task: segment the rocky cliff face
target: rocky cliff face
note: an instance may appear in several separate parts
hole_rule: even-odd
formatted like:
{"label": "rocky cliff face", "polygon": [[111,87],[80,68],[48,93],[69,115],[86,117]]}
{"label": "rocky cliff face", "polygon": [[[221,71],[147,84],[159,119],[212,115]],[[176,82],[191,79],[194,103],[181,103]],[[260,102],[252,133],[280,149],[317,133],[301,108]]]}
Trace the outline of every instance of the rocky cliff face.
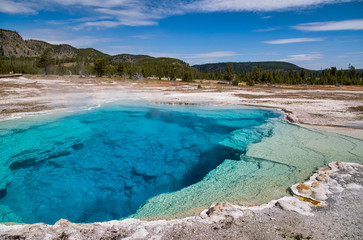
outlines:
{"label": "rocky cliff face", "polygon": [[39,55],[39,52],[30,48],[20,35],[16,32],[7,30],[0,29],[0,56],[4,56],[11,57],[9,56],[22,57],[34,57]]}
{"label": "rocky cliff face", "polygon": [[76,58],[77,56],[77,49],[69,45],[61,44],[63,45],[53,45],[43,41],[33,40],[26,40],[25,42],[29,48],[30,48],[36,52],[40,55],[46,48],[52,48],[54,53],[54,57],[57,58]]}
{"label": "rocky cliff face", "polygon": [[0,29],[0,56],[11,57],[36,57],[40,56],[45,49],[49,47],[53,49],[55,59],[56,58],[62,59],[65,58],[76,58],[78,55],[78,49],[66,44],[58,45],[53,45],[49,43],[43,41],[35,40],[24,40],[17,32],[8,30]]}
{"label": "rocky cliff face", "polygon": [[[47,42],[36,40],[24,40],[17,32],[3,29],[0,29],[0,57],[39,57],[43,52],[47,48],[53,48],[54,57],[60,59],[73,59],[77,58],[82,59],[93,60],[99,58],[104,58],[108,59],[113,62],[126,62],[133,63],[138,62],[143,60],[156,59],[150,56],[144,55],[121,54],[113,56],[103,53],[95,49],[91,48],[83,48],[78,49],[72,46],[66,44],[56,45],[51,44]],[[179,63],[182,61],[175,59],[173,64]]]}
{"label": "rocky cliff face", "polygon": [[51,47],[51,44],[45,42],[34,40],[24,40],[25,44],[37,54],[36,56],[37,56],[41,55],[39,53],[43,52],[45,48]]}

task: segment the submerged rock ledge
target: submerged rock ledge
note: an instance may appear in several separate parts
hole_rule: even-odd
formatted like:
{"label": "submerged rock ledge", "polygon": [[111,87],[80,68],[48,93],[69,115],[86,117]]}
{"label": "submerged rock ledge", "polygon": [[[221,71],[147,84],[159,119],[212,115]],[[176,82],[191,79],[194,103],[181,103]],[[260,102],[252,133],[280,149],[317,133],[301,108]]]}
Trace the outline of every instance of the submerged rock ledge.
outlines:
{"label": "submerged rock ledge", "polygon": [[136,219],[127,219],[120,221],[99,222],[87,224],[74,224],[63,218],[53,225],[47,225],[43,223],[31,224],[20,224],[4,223],[0,224],[0,239],[193,239],[220,239],[224,238],[233,239],[281,239],[288,238],[339,239],[343,238],[352,239],[362,239],[363,231],[360,226],[363,213],[361,206],[363,199],[363,164],[339,162],[331,162],[329,166],[319,170],[304,183],[298,184],[290,187],[295,196],[285,197],[259,206],[251,207],[239,206],[226,203],[215,203],[209,208],[201,212],[199,216],[173,220],[144,221]]}

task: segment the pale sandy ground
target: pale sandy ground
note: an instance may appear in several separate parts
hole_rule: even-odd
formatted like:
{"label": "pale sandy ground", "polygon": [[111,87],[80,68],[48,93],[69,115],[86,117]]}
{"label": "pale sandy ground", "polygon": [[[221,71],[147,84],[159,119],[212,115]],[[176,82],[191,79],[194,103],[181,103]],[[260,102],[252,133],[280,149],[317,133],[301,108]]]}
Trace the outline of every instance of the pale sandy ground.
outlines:
{"label": "pale sandy ground", "polygon": [[[363,87],[291,87],[287,86],[273,87],[262,86],[258,87],[252,87],[220,85],[206,81],[202,83],[189,83],[151,80],[135,81],[117,81],[117,79],[111,79],[47,76],[33,77],[28,78],[23,77],[17,78],[0,79],[0,119],[16,118],[25,115],[55,111],[61,111],[85,109],[95,107],[108,102],[135,100],[143,100],[160,104],[201,104],[224,105],[245,105],[281,109],[286,113],[288,120],[307,126],[311,125],[318,126],[332,126],[341,128],[327,128],[327,130],[362,138],[363,130],[346,130],[344,128],[363,129]],[[200,84],[201,88],[196,87]]]}
{"label": "pale sandy ground", "polygon": [[[45,114],[53,112],[75,111],[97,107],[106,103],[118,101],[142,100],[158,104],[248,105],[280,109],[285,113],[288,120],[309,128],[337,133],[363,139],[363,87],[291,87],[287,86],[273,87],[252,87],[220,85],[203,80],[201,88],[197,87],[199,83],[189,83],[147,80],[134,82],[103,79],[68,77],[22,77],[18,78],[0,79],[0,120],[19,118],[23,116]],[[293,202],[284,206],[284,202],[274,202],[273,206],[257,212],[248,210],[234,212],[235,206],[217,209],[212,207],[209,213],[190,219],[155,222],[142,222],[130,220],[124,223],[114,222],[86,225],[76,225],[63,221],[53,226],[41,225],[26,225],[26,229],[19,225],[5,226],[0,224],[0,239],[72,239],[150,239],[295,239],[363,239],[362,223],[363,211],[361,205],[363,198],[363,190],[362,167],[357,167],[351,171],[342,168],[342,176],[334,174],[333,180],[341,185],[345,190],[341,192],[337,191],[327,199],[328,207],[315,207],[309,206],[310,210]],[[315,215],[300,215],[309,211]]]}

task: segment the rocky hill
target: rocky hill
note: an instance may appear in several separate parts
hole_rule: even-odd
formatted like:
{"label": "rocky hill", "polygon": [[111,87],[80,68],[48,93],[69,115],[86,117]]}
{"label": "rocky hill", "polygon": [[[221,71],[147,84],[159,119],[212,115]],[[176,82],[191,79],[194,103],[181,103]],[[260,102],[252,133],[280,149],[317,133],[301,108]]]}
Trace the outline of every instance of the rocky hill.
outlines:
{"label": "rocky hill", "polygon": [[[72,46],[65,44],[55,45],[44,41],[34,40],[24,40],[17,32],[8,30],[0,29],[0,56],[9,57],[39,57],[46,48],[53,48],[54,57],[60,59],[70,59],[68,60],[79,58],[85,59],[86,58],[91,60],[99,58],[104,58],[109,60],[112,62],[125,62],[134,63],[143,61],[147,61],[153,59],[159,59],[150,56],[144,55],[121,54],[113,56],[108,55],[97,50],[92,48],[82,48],[78,49]],[[178,63],[182,61],[177,59],[173,59]]]}
{"label": "rocky hill", "polygon": [[[78,49],[72,46],[65,44],[55,45],[47,42],[36,40],[24,40],[17,32],[3,29],[0,29],[0,57],[39,57],[45,49],[49,47],[53,49],[54,57],[60,59],[67,59],[66,62],[72,62],[76,59],[86,59],[93,60],[99,58],[105,58],[112,62],[146,63],[154,64],[156,60],[159,64],[167,63],[172,64],[185,65],[186,63],[178,59],[166,58],[155,58],[150,56],[144,55],[121,54],[112,56],[109,55],[92,48],[82,48]],[[249,72],[256,68],[258,65],[265,70],[300,71],[302,68],[290,63],[284,62],[234,62],[233,64],[235,73],[239,73],[245,71]],[[227,64],[226,62],[222,63],[212,63],[192,66],[196,69],[202,72],[210,72],[221,73],[225,72]]]}
{"label": "rocky hill", "polygon": [[9,57],[36,57],[40,56],[43,51],[47,48],[52,48],[54,53],[54,57],[61,59],[73,59],[78,57],[83,58],[93,59],[98,58],[110,58],[111,56],[107,54],[101,52],[92,48],[78,49],[72,46],[65,44],[55,45],[47,42],[36,40],[24,40],[17,32],[8,30],[0,29],[0,56]]}
{"label": "rocky hill", "polygon": [[38,51],[33,49],[29,46],[28,46],[27,42],[23,40],[23,39],[17,32],[8,30],[0,29],[0,55],[9,57],[13,56],[18,57],[32,57],[39,56],[39,52]]}
{"label": "rocky hill", "polygon": [[124,54],[120,54],[112,57],[112,62],[138,62],[142,60],[154,58],[146,55],[138,55]]}

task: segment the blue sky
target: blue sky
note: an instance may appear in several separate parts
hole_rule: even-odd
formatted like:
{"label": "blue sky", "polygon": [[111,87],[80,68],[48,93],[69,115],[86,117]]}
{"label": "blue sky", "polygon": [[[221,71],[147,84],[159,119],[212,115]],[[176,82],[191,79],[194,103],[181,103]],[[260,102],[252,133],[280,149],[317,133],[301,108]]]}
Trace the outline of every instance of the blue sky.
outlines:
{"label": "blue sky", "polygon": [[0,28],[18,31],[25,39],[35,39],[47,41],[54,44],[68,44],[80,48],[91,47],[112,55],[124,53],[171,57],[182,59],[192,65],[213,62],[238,61],[287,61],[309,69],[320,69],[333,66],[346,69],[350,63],[357,68],[363,68],[363,1],[335,0],[192,0],[82,0],[78,1],[70,0],[0,0]]}

